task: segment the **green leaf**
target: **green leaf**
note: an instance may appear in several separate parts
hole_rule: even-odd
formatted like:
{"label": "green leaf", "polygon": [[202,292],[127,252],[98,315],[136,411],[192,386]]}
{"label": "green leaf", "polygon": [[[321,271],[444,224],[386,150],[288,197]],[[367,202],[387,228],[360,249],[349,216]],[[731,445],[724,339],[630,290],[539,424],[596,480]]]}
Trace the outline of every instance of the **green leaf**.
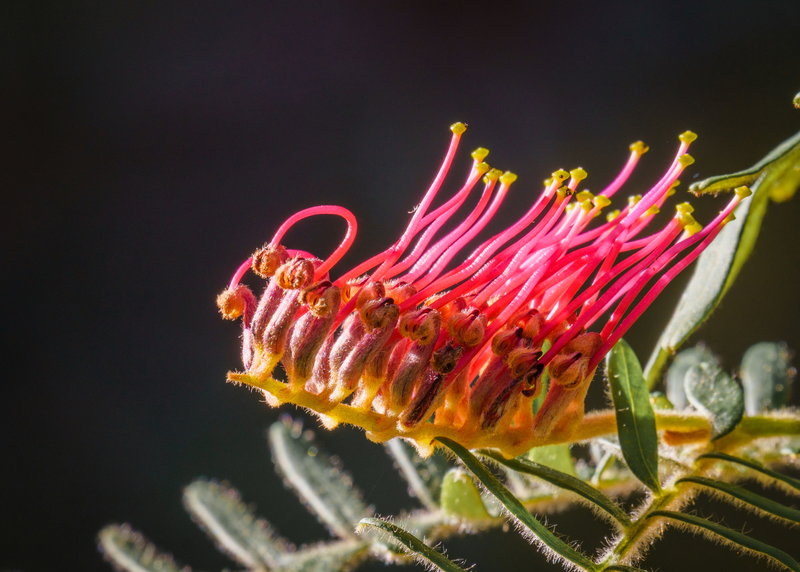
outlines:
{"label": "green leaf", "polygon": [[730,190],[742,185],[750,185],[753,195],[745,199],[736,210],[736,220],[727,224],[708,248],[700,255],[693,274],[668,324],[664,330],[646,367],[648,383],[652,387],[658,380],[661,370],[668,359],[712,313],[734,281],[742,266],[753,250],[770,197],[778,201],[788,200],[800,185],[800,132],[782,143],[750,169],[729,175],[716,176],[694,184],[689,189],[697,194],[715,193]]}
{"label": "green leaf", "polygon": [[[532,409],[534,413],[537,413],[543,403],[549,388],[549,374],[546,367],[540,377],[540,381],[539,381],[541,388],[532,403]],[[549,340],[545,340],[542,344],[541,350],[543,354],[549,350],[552,344]]]}
{"label": "green leaf", "polygon": [[688,476],[678,480],[677,483],[687,482],[697,484],[725,494],[743,502],[757,509],[780,518],[788,520],[794,523],[800,523],[800,510],[788,507],[761,495],[750,491],[740,486],[703,477],[697,476]]}
{"label": "green leaf", "polygon": [[465,572],[465,569],[449,559],[441,553],[405,530],[389,522],[375,518],[365,518],[360,521],[357,531],[361,533],[368,528],[373,528],[389,536],[407,550],[409,554],[445,572]]}
{"label": "green leaf", "polygon": [[120,525],[105,526],[98,534],[99,547],[107,560],[119,570],[127,572],[189,572],[191,568],[178,566],[172,556],[161,552],[141,534],[126,524]]}
{"label": "green leaf", "polygon": [[607,358],[607,373],[616,416],[618,436],[624,459],[635,476],[652,491],[660,491],[658,472],[658,438],[656,430],[654,411],[650,402],[648,391],[638,359],[629,345],[622,338],[612,349]]}
{"label": "green leaf", "polygon": [[787,406],[789,402],[791,387],[795,372],[791,365],[791,353],[785,343],[761,342],[750,347],[744,354],[739,372],[744,389],[745,409],[748,415],[755,415],[764,411]]}
{"label": "green leaf", "polygon": [[249,568],[277,567],[280,560],[292,548],[287,542],[277,537],[271,529],[266,521],[259,519],[244,505],[235,489],[212,481],[197,480],[184,489],[183,500],[186,509],[202,527],[217,543],[220,549],[236,561]]}
{"label": "green leaf", "polygon": [[441,492],[441,508],[448,514],[471,520],[478,520],[491,518],[481,498],[481,493],[470,476],[462,468],[452,468],[445,476]]}
{"label": "green leaf", "polygon": [[710,416],[712,425],[712,439],[717,439],[731,432],[742,418],[744,411],[744,398],[742,388],[736,381],[717,366],[703,363],[694,366],[687,372],[684,384],[687,397],[689,401],[694,407]]}
{"label": "green leaf", "polygon": [[666,374],[666,389],[667,397],[676,409],[685,409],[688,405],[684,385],[686,374],[692,366],[702,363],[706,363],[714,365],[718,365],[718,361],[712,352],[702,345],[699,345],[680,352],[676,355]]}
{"label": "green leaf", "polygon": [[313,441],[313,434],[309,431],[303,431],[299,424],[286,422],[275,422],[269,429],[268,437],[276,466],[289,485],[306,505],[333,534],[342,538],[354,538],[354,528],[363,517],[371,515],[373,511],[363,501],[360,493],[353,483],[351,477],[341,470],[338,460],[321,451]]}
{"label": "green leaf", "polygon": [[521,457],[514,459],[507,459],[497,452],[492,450],[478,450],[479,454],[489,458],[515,471],[534,476],[562,489],[567,490],[583,498],[612,517],[624,526],[630,525],[630,520],[627,514],[613,501],[598,490],[575,476]]}
{"label": "green leaf", "polygon": [[448,469],[448,462],[440,452],[436,451],[425,460],[417,454],[414,448],[402,439],[396,438],[386,442],[386,449],[392,457],[400,472],[407,482],[413,495],[417,497],[424,506],[431,509],[438,508],[437,498],[439,499],[445,474]]}
{"label": "green leaf", "polygon": [[542,547],[555,557],[559,557],[585,570],[597,570],[596,565],[585,555],[579,552],[569,544],[557,536],[548,528],[531,514],[523,505],[495,476],[491,471],[463,446],[447,438],[439,437],[436,439],[454,453],[462,462],[478,479],[489,492],[498,500],[517,523],[532,533],[534,537],[542,543]]}
{"label": "green leaf", "polygon": [[793,557],[779,549],[719,524],[696,516],[678,512],[656,510],[648,514],[648,518],[658,517],[671,519],[700,529],[705,533],[709,532],[737,546],[745,549],[758,555],[773,559],[793,571],[800,572],[800,565]]}
{"label": "green leaf", "polygon": [[369,542],[358,539],[354,540],[322,543],[305,547],[288,555],[282,562],[280,568],[275,572],[327,572],[352,569],[356,562],[367,557],[370,546]]}
{"label": "green leaf", "polygon": [[699,456],[698,459],[717,459],[722,460],[748,468],[758,472],[765,476],[781,483],[800,493],[800,480],[792,477],[772,470],[758,463],[730,455],[725,453],[717,452],[711,452]]}
{"label": "green leaf", "polygon": [[723,192],[731,190],[742,185],[751,186],[759,184],[761,189],[773,200],[777,202],[782,202],[791,199],[800,185],[800,131],[784,141],[771,151],[763,158],[750,168],[731,174],[711,177],[691,185],[690,191],[697,195]]}
{"label": "green leaf", "polygon": [[612,571],[619,572],[647,572],[644,570],[636,567],[625,565],[616,564],[603,568],[603,572],[608,572]]}
{"label": "green leaf", "polygon": [[654,409],[671,410],[675,408],[673,404],[666,396],[663,392],[659,391],[650,392],[650,400],[652,405]]}
{"label": "green leaf", "polygon": [[547,466],[576,477],[575,467],[570,450],[569,444],[555,444],[536,447],[529,450],[527,454],[528,459],[536,463]]}

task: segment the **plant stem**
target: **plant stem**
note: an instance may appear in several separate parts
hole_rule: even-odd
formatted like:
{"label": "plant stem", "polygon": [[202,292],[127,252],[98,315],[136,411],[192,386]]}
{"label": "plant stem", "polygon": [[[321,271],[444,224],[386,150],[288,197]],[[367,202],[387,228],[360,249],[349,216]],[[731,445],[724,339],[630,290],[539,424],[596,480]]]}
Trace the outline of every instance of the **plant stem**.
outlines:
{"label": "plant stem", "polygon": [[[413,440],[424,457],[432,453],[435,439],[442,436],[451,439],[469,449],[482,448],[499,448],[506,456],[517,456],[536,446],[564,443],[573,443],[616,433],[616,418],[613,409],[588,413],[569,435],[540,438],[534,437],[528,428],[509,429],[501,434],[468,433],[448,425],[438,425],[434,423],[422,423],[412,429],[400,432],[396,418],[373,411],[369,406],[359,407],[343,403],[332,403],[327,396],[313,394],[266,376],[256,377],[248,374],[230,373],[228,379],[236,383],[243,383],[262,390],[281,403],[291,403],[325,415],[339,422],[355,425],[365,429],[370,440],[384,442],[395,437],[402,437]],[[725,437],[726,442],[734,443],[745,442],[756,438],[783,435],[800,435],[800,419],[786,416],[773,415],[744,418],[734,432]],[[659,431],[667,431],[678,436],[683,444],[708,442],[711,435],[711,427],[709,419],[701,414],[661,410],[656,412],[656,426]]]}

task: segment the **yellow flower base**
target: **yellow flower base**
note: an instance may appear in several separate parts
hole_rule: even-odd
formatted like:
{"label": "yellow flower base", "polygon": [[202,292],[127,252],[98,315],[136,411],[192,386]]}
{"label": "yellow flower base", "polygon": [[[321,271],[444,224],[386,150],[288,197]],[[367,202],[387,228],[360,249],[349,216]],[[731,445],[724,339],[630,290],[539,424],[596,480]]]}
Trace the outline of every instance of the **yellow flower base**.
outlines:
{"label": "yellow flower base", "polygon": [[[244,373],[229,372],[228,377],[229,382],[244,384],[264,392],[267,403],[272,406],[288,403],[302,407],[318,415],[326,428],[331,429],[340,423],[350,424],[364,429],[368,439],[380,443],[396,437],[407,439],[414,444],[422,456],[429,456],[437,445],[435,441],[436,437],[447,437],[470,449],[481,448],[495,448],[507,457],[519,456],[534,447],[552,444],[581,442],[595,437],[616,434],[616,420],[614,411],[608,410],[588,413],[569,435],[552,435],[546,438],[534,437],[528,428],[511,429],[499,434],[468,432],[450,426],[438,425],[434,422],[424,422],[409,430],[401,430],[396,418],[376,412],[368,407],[359,407],[342,403],[332,403],[326,396],[309,393],[303,387],[296,387],[278,380],[270,375],[256,376]],[[711,435],[711,426],[709,420],[703,416],[665,410],[656,413],[657,430],[667,432],[670,440],[679,440],[683,444],[709,442]],[[762,424],[768,418],[750,418],[743,421],[760,419]],[[740,428],[744,430],[752,423],[743,423]]]}

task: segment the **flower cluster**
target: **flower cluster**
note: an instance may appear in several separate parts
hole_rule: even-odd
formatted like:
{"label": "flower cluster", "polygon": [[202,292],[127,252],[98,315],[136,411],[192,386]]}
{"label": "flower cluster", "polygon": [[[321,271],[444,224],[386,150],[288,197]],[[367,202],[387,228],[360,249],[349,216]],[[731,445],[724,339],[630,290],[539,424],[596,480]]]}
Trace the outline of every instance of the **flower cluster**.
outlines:
{"label": "flower cluster", "polygon": [[[585,395],[599,362],[674,277],[689,265],[720,231],[749,190],[741,186],[717,216],[703,228],[693,217],[689,203],[677,204],[674,216],[659,229],[650,230],[652,220],[675,190],[682,171],[694,161],[687,151],[696,136],[689,131],[681,135],[677,154],[663,176],[646,193],[629,197],[624,207],[597,218],[628,179],[647,147],[642,141],[631,145],[628,159],[618,176],[596,195],[578,188],[587,175],[583,169],[555,171],[532,206],[514,224],[485,240],[459,263],[453,261],[481,232],[496,213],[517,176],[491,168],[485,161],[489,151],[480,148],[472,153],[472,163],[461,189],[435,207],[434,202],[450,169],[466,125],[457,122],[443,164],[401,236],[389,248],[333,279],[330,272],[355,241],[357,223],[351,212],[339,206],[319,206],[303,210],[286,220],[270,241],[243,262],[217,301],[224,318],[242,318],[244,373],[229,373],[229,379],[262,389],[269,404],[293,403],[315,411],[329,428],[342,421],[363,427],[371,439],[379,441],[402,435],[428,451],[435,436],[448,436],[467,446],[496,447],[512,455],[533,445],[567,440],[583,418]],[[282,245],[285,234],[299,221],[319,214],[342,217],[348,226],[344,239],[326,260]],[[259,298],[240,281],[249,270],[268,282]],[[478,194],[471,209],[463,207],[469,196]],[[450,221],[461,211],[462,220]]]}

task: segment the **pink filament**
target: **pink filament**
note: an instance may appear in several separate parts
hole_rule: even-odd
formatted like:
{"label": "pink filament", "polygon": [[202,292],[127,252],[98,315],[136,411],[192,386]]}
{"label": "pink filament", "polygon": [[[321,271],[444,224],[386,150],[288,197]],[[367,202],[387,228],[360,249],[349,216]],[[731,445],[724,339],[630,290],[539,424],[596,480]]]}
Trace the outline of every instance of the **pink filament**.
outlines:
{"label": "pink filament", "polygon": [[386,258],[372,275],[375,280],[381,279],[383,273],[395,263],[409,245],[421,228],[421,221],[437,194],[452,164],[460,139],[460,134],[453,132],[450,144],[444,160],[434,180],[423,198],[422,202],[416,210],[407,228],[395,245],[389,250]]}
{"label": "pink filament", "polygon": [[641,156],[640,152],[632,151],[627,161],[622,170],[618,175],[600,194],[609,198],[615,194],[627,181],[634,170]]}
{"label": "pink filament", "polygon": [[[460,235],[467,231],[484,210],[490,198],[495,182],[490,180],[485,185],[478,202],[466,218],[452,231],[435,243],[433,247],[423,254],[420,252],[419,259],[409,272],[401,278],[404,282],[414,283],[437,256],[443,251]],[[473,189],[480,178],[480,172],[473,171],[461,191]],[[405,270],[410,265],[404,262],[393,267],[387,272],[386,277],[394,276]],[[432,226],[438,230],[447,220],[444,216],[433,222]]]}
{"label": "pink filament", "polygon": [[249,257],[238,267],[234,274],[229,283],[228,289],[232,289],[236,287],[240,282],[243,277],[252,266],[252,257]]}
{"label": "pink filament", "polygon": [[[483,214],[477,209],[457,228],[451,233],[442,239],[441,244],[431,252],[430,260],[436,260],[423,278],[419,278],[424,271],[426,264],[420,264],[420,268],[416,272],[412,271],[409,276],[410,281],[418,280],[419,287],[423,287],[437,278],[443,271],[446,266],[459,251],[486,226],[496,213],[507,194],[509,186],[505,184],[501,184],[491,203]],[[495,184],[491,180],[486,189],[491,192]],[[489,196],[487,192],[486,196],[487,200]]]}
{"label": "pink filament", "polygon": [[[463,263],[423,289],[414,296],[410,298],[401,306],[401,311],[416,306],[427,298],[436,293],[451,287],[468,278],[479,279],[483,271],[483,266],[500,247],[532,222],[549,202],[550,197],[555,189],[555,182],[541,195],[531,209],[509,228],[497,234],[477,247]],[[432,307],[437,308],[469,291],[471,285],[465,283],[431,304]],[[502,258],[502,254],[495,259]]]}
{"label": "pink filament", "polygon": [[290,217],[278,228],[270,243],[273,247],[279,245],[284,236],[294,225],[302,220],[315,216],[324,215],[338,216],[344,219],[348,225],[344,238],[330,256],[315,269],[315,280],[319,280],[323,276],[345,255],[355,240],[357,232],[357,221],[352,212],[345,208],[337,205],[321,205],[301,210]]}
{"label": "pink filament", "polygon": [[430,205],[442,184],[452,164],[460,139],[460,133],[453,132],[447,152],[438,172],[403,234],[391,247],[355,267],[336,280],[335,284],[340,286],[379,265],[381,266],[372,274],[377,280],[379,274],[395,263],[400,257],[416,235],[423,226],[422,222],[427,221],[428,217],[420,221]]}

